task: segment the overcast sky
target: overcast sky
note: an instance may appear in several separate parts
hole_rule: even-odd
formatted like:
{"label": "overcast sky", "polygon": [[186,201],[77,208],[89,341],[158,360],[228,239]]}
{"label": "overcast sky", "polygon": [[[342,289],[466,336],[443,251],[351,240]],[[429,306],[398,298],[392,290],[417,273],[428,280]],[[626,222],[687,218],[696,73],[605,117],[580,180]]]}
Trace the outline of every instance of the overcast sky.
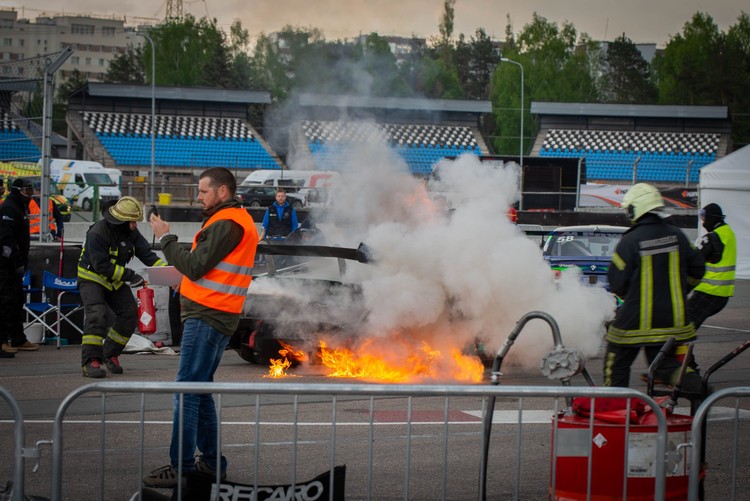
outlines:
{"label": "overcast sky", "polygon": [[[750,2],[737,0],[457,0],[455,6],[455,34],[464,33],[468,38],[481,26],[491,37],[505,39],[506,15],[510,15],[514,33],[519,32],[535,11],[552,22],[571,21],[579,32],[585,32],[597,40],[612,40],[623,33],[636,43],[655,43],[662,48],[672,35],[678,34],[696,11],[707,12],[723,31],[735,23],[742,10],[750,11]],[[183,0],[184,11],[199,17],[207,16],[217,19],[220,25],[227,28],[234,19],[239,19],[255,38],[259,32],[275,32],[286,25],[321,28],[327,40],[346,38],[375,31],[382,35],[398,35],[427,37],[437,35],[443,0]],[[121,0],[117,2],[96,0],[34,0],[16,1],[0,0],[0,5],[24,10],[22,15],[32,19],[43,13],[77,13],[105,15],[112,14],[126,15],[129,21],[144,18],[164,18],[167,0]]]}

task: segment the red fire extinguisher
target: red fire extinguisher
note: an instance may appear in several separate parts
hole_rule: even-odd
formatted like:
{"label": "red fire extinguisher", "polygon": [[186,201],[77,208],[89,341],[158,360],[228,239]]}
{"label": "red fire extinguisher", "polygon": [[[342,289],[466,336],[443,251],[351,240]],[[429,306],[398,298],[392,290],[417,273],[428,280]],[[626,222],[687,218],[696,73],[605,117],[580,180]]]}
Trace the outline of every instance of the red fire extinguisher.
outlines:
{"label": "red fire extinguisher", "polygon": [[154,291],[145,284],[142,288],[137,291],[137,295],[139,303],[138,312],[139,326],[139,332],[142,334],[152,334],[156,332],[156,316],[154,298]]}

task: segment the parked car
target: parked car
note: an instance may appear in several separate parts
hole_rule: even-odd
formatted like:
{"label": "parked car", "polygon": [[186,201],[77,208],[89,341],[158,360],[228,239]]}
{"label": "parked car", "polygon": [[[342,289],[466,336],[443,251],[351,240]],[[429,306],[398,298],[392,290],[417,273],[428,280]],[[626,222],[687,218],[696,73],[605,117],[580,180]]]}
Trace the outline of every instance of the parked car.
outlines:
{"label": "parked car", "polygon": [[[277,188],[272,186],[256,185],[252,186],[237,186],[236,197],[241,201],[244,206],[255,207],[267,207],[271,205],[275,202],[275,197]],[[305,204],[304,198],[294,193],[287,193],[287,199],[294,208],[302,208]]]}
{"label": "parked car", "polygon": [[616,247],[623,234],[627,231],[629,227],[600,225],[590,225],[586,226],[577,226],[559,227],[543,237],[542,245],[543,255],[554,271],[558,274],[571,267],[580,269],[586,283],[593,285],[599,285],[607,288],[607,273]]}

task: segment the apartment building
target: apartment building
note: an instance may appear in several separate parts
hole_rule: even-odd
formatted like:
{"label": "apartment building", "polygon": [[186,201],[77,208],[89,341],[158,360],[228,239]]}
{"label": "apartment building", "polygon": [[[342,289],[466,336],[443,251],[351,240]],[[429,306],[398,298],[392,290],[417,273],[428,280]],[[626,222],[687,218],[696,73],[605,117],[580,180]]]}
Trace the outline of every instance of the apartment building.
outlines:
{"label": "apartment building", "polygon": [[12,61],[17,61],[63,50],[68,47],[74,50],[73,54],[61,67],[58,78],[65,79],[71,75],[74,69],[78,69],[91,82],[102,81],[112,59],[125,52],[129,45],[137,46],[143,44],[143,38],[126,31],[125,16],[99,16],[67,14],[41,15],[34,20],[18,17],[18,11],[14,8],[0,8],[0,64]]}

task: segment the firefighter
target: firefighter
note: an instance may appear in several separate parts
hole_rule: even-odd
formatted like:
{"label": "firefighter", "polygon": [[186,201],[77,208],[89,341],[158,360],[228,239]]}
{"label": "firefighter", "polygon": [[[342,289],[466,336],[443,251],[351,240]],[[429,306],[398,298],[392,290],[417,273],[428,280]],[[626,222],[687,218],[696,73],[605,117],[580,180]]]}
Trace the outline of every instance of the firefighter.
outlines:
{"label": "firefighter", "polygon": [[[135,256],[147,266],[162,266],[167,264],[150,249],[148,242],[137,229],[137,222],[143,219],[142,205],[133,197],[125,196],[116,201],[103,204],[102,211],[104,218],[89,228],[78,264],[78,285],[85,312],[84,329],[82,340],[82,376],[93,378],[103,378],[106,374],[103,365],[113,374],[122,374],[123,370],[118,358],[132,335],[137,325],[137,305],[130,288],[144,285],[144,278],[125,265]],[[108,329],[108,309],[113,311],[116,317],[113,325]],[[130,282],[130,287],[124,287],[125,282]]]}
{"label": "firefighter", "polygon": [[[693,248],[681,230],[665,221],[661,212],[664,202],[658,190],[652,185],[641,183],[632,186],[625,196],[622,205],[633,225],[624,235],[616,247],[608,273],[609,284],[612,291],[624,300],[606,334],[607,349],[604,361],[604,381],[606,386],[627,387],[630,381],[630,367],[643,347],[650,364],[669,337],[675,337],[676,346],[665,358],[655,374],[656,380],[674,385],[681,366],[680,355],[686,352],[685,344],[696,337],[695,326],[687,316],[687,293],[699,283],[705,271],[705,263],[699,251]],[[701,386],[700,376],[692,369],[688,369],[682,386],[685,393],[699,394]]]}

